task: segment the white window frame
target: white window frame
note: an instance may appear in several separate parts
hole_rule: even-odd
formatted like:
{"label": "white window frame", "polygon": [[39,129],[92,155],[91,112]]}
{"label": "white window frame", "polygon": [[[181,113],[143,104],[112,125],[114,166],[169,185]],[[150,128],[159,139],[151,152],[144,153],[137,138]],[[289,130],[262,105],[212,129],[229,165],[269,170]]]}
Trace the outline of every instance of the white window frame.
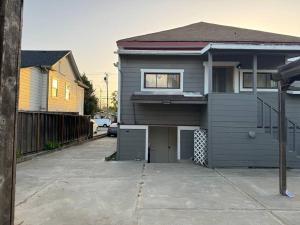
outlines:
{"label": "white window frame", "polygon": [[[182,69],[141,69],[141,90],[142,92],[146,91],[161,92],[181,92],[181,93],[183,92],[183,88],[184,70]],[[180,88],[178,89],[170,89],[164,88],[166,89],[154,88],[145,88],[144,85],[144,74],[146,73],[179,73],[180,75]]]}
{"label": "white window frame", "polygon": [[[59,82],[57,78],[52,78],[51,85],[51,97],[53,98],[57,98],[58,96]],[[55,88],[56,90],[56,95],[53,95],[53,88],[54,90],[53,84],[55,80],[56,82],[57,87]]]}
{"label": "white window frame", "polygon": [[[249,73],[253,72],[253,70],[251,69],[241,69],[240,72],[240,91],[243,92],[250,92],[254,90],[251,88],[244,88],[243,85],[243,79],[244,73],[248,72]],[[270,87],[269,89],[263,88],[257,88],[257,91],[264,92],[277,92],[278,90],[277,88],[271,89]],[[275,73],[278,71],[276,70],[257,70],[257,73]]]}
{"label": "white window frame", "polygon": [[[241,62],[233,61],[213,61],[213,67],[233,67],[234,71],[233,72],[233,85],[234,93],[239,93],[239,70],[237,67],[240,63]],[[208,85],[209,78],[208,80],[209,72],[208,63],[206,60],[204,63],[203,61],[204,69],[204,94],[208,94],[209,84]]]}
{"label": "white window frame", "polygon": [[[71,84],[69,82],[65,82],[65,100],[69,101],[71,98]],[[68,93],[70,95],[67,95],[67,91]]]}

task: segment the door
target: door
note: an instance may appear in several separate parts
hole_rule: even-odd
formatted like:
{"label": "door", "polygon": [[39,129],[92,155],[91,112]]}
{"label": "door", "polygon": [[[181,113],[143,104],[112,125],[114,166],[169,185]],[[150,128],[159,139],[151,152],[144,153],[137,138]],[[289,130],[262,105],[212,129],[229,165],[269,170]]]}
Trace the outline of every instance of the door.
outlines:
{"label": "door", "polygon": [[171,128],[168,128],[168,162],[176,162],[177,160],[177,128],[173,127],[169,127]]}
{"label": "door", "polygon": [[233,91],[233,67],[213,67],[213,92],[230,93],[234,92]]}
{"label": "door", "polygon": [[177,158],[177,128],[173,127],[149,127],[149,134],[150,156],[150,162],[161,163],[176,162]]}

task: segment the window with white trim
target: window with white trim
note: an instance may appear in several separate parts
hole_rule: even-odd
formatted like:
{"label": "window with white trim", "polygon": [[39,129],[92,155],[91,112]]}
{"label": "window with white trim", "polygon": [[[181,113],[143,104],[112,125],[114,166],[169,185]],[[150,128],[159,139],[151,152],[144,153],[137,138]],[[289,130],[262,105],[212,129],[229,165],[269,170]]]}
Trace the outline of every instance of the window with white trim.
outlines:
{"label": "window with white trim", "polygon": [[[277,83],[271,79],[274,72],[272,71],[258,71],[257,74],[257,89],[260,91],[276,91],[277,89]],[[241,71],[240,87],[241,91],[251,91],[253,87],[253,75],[252,71],[247,71],[249,70],[245,71]]]}
{"label": "window with white trim", "polygon": [[58,97],[58,80],[56,79],[52,79],[52,97]]}
{"label": "window with white trim", "polygon": [[142,72],[141,76],[142,76],[141,90],[146,91],[150,90],[149,91],[153,90],[154,91],[158,90],[171,91],[182,91],[183,77],[183,70],[141,70]]}
{"label": "window with white trim", "polygon": [[66,82],[65,89],[65,98],[66,100],[70,100],[70,96],[71,88],[70,84]]}
{"label": "window with white trim", "polygon": [[180,89],[180,73],[144,73],[144,88],[148,88],[167,89]]}

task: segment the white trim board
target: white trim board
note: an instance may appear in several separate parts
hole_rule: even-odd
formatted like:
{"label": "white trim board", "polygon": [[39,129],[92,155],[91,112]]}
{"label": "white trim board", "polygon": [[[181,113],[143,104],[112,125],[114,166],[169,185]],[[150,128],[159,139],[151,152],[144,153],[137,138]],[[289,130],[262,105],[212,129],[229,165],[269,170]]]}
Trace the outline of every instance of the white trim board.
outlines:
{"label": "white trim board", "polygon": [[[178,92],[182,93],[183,91],[183,85],[184,73],[184,69],[141,69],[141,91],[147,91],[164,92],[162,93],[171,92]],[[180,75],[180,88],[178,89],[168,89],[150,88],[144,88],[144,74],[147,73],[179,73]]]}
{"label": "white trim board", "polygon": [[[251,72],[254,70],[248,69],[240,69],[240,73],[239,78],[240,82],[238,83],[240,83],[240,87],[239,87],[241,92],[251,92],[253,91],[252,88],[243,88],[243,73],[246,72]],[[278,92],[278,91],[277,87],[276,89],[271,89],[257,88],[257,91],[262,92]],[[264,69],[266,70],[257,70],[257,73],[277,73],[277,70],[268,70]]]}
{"label": "white trim board", "polygon": [[206,53],[207,52],[211,49],[220,49],[227,50],[225,49],[232,50],[267,50],[274,51],[278,50],[295,51],[299,51],[300,49],[300,45],[294,45],[266,44],[235,44],[217,43],[210,43],[200,51],[200,53],[201,55]]}
{"label": "white trim board", "polygon": [[145,133],[145,159],[147,162],[148,158],[148,152],[149,140],[148,142],[149,135],[149,131],[148,131],[149,129],[147,125],[120,125],[120,129],[139,129],[147,131]]}
{"label": "white trim board", "polygon": [[120,125],[120,129],[147,129],[148,126],[146,125]]}
{"label": "white trim board", "polygon": [[177,126],[177,160],[180,160],[181,158],[181,147],[180,149],[181,143],[181,131],[184,130],[195,130],[201,128],[198,126]]}
{"label": "white trim board", "polygon": [[217,43],[208,43],[203,49],[199,51],[195,50],[136,50],[120,49],[120,48],[114,53],[121,55],[176,55],[202,55],[206,53],[211,49],[238,50],[259,50],[276,51],[280,50],[285,51],[300,51],[300,45],[293,45],[271,44],[239,44]]}
{"label": "white trim board", "polygon": [[132,50],[120,49],[116,52],[115,52],[116,54],[123,55],[190,55],[201,55],[201,51],[193,50]]}
{"label": "white trim board", "polygon": [[[216,67],[220,66],[220,67],[224,66],[225,67],[233,67],[233,85],[234,93],[239,93],[239,69],[237,69],[237,64],[238,66],[239,62],[233,61],[216,61],[214,62],[213,63],[213,68],[214,66]],[[204,69],[204,94],[208,94],[208,86],[209,88],[208,79],[209,81],[208,76],[208,63],[206,60],[204,63],[203,61]]]}

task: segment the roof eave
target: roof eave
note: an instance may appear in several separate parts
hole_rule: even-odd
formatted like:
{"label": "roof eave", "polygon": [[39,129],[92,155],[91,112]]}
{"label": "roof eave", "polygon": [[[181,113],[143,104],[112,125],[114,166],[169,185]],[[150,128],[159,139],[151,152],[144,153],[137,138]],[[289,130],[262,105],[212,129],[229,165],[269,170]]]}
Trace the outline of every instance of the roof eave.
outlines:
{"label": "roof eave", "polygon": [[276,44],[239,44],[233,43],[235,44],[229,43],[208,43],[204,48],[197,50],[191,50],[187,49],[181,50],[175,49],[177,50],[165,49],[129,49],[119,48],[117,52],[117,54],[124,55],[203,55],[212,50],[240,50],[251,51],[255,50],[260,51],[258,50],[265,51],[300,51],[300,43],[296,45]]}
{"label": "roof eave", "polygon": [[300,60],[298,60],[282,66],[278,68],[278,74],[271,78],[276,81],[284,81],[290,84],[295,81],[299,81],[300,79]]}

